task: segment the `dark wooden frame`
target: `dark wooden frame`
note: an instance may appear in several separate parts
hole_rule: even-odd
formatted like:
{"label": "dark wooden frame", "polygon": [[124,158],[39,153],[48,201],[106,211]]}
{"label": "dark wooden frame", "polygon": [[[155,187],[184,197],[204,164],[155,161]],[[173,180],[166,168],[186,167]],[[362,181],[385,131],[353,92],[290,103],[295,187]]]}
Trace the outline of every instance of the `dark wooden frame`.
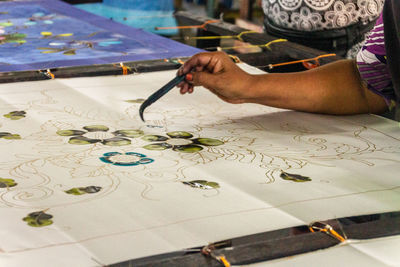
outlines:
{"label": "dark wooden frame", "polygon": [[[279,63],[290,60],[299,60],[303,59],[314,58],[320,55],[327,54],[326,52],[308,47],[288,41],[270,45],[271,50],[267,50],[263,53],[239,55],[240,58],[244,58],[246,63],[257,66],[261,62],[265,65]],[[236,35],[248,30],[226,22],[221,21],[221,22],[206,24],[205,30],[216,35]],[[201,25],[210,20],[215,20],[212,18],[199,16],[188,12],[180,11],[175,14],[179,24],[182,25]],[[261,45],[280,38],[278,38],[264,33],[252,33],[243,35],[242,39],[246,42],[256,45]],[[341,59],[343,58],[339,56],[323,58],[319,60],[322,65],[331,62]]]}
{"label": "dark wooden frame", "polygon": [[[109,64],[85,66],[72,67],[58,68],[49,70],[54,76],[56,78],[89,77],[111,75],[123,75],[123,70],[119,63],[114,64]],[[123,64],[128,68],[128,74],[158,71],[166,70],[179,69],[180,64],[169,62],[171,61],[159,60],[149,60],[143,61],[127,62]],[[0,74],[0,83],[20,82],[25,81],[47,80],[52,78],[47,74],[47,70],[33,71],[4,72]]]}
{"label": "dark wooden frame", "polygon": [[[339,240],[322,232],[311,232],[308,226],[304,225],[302,226],[294,227],[268,232],[221,241],[216,243],[214,251],[215,255],[224,255],[232,265],[241,265],[267,261],[277,259],[328,248],[340,244]],[[348,217],[323,221],[328,225],[332,226],[341,236],[351,239],[363,240],[391,236],[400,234],[400,211],[387,213]],[[222,266],[222,264],[214,259],[205,256],[198,251],[202,248],[200,247],[187,250],[153,256],[124,262],[112,265],[109,267],[126,267],[133,266],[140,267],[149,266],[153,267],[170,266]]]}

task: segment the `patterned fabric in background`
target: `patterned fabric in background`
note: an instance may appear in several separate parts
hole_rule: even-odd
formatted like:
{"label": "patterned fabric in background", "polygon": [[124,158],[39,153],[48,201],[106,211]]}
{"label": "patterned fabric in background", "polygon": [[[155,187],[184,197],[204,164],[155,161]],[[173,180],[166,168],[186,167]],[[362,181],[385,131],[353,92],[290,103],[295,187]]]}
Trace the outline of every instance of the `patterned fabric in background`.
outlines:
{"label": "patterned fabric in background", "polygon": [[264,12],[269,20],[276,25],[289,29],[305,31],[316,31],[321,30],[342,28],[360,22],[365,24],[374,20],[379,16],[383,8],[384,0],[263,0],[262,4]]}
{"label": "patterned fabric in background", "polygon": [[385,44],[384,35],[384,27],[382,15],[378,19],[374,28],[370,33],[363,47],[357,56],[357,63],[361,78],[367,85],[370,90],[384,98],[389,108],[392,109],[395,105],[395,94],[390,73],[387,65]]}

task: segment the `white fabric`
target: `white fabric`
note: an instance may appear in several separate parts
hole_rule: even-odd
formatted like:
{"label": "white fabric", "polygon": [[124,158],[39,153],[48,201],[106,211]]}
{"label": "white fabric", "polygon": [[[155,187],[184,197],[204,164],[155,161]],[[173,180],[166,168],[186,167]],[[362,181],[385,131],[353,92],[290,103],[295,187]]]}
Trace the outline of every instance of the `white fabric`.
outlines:
{"label": "white fabric", "polygon": [[[306,114],[251,104],[235,105],[225,103],[204,89],[198,87],[192,95],[180,96],[176,88],[145,111],[146,123],[142,123],[138,114],[139,105],[130,100],[145,98],[174,77],[175,70],[126,76],[65,79],[7,84],[0,85],[0,115],[14,111],[25,111],[27,116],[16,121],[0,116],[0,131],[21,135],[21,140],[0,139],[0,178],[14,179],[18,186],[0,189],[0,266],[97,266],[206,244],[225,239],[309,223],[313,221],[349,216],[400,210],[400,131],[397,123],[379,117],[367,115],[342,117]],[[211,138],[223,141],[224,145],[204,147],[202,151],[194,153],[184,153],[168,149],[162,151],[146,150],[143,146],[150,143],[140,138],[130,138],[131,145],[115,147],[97,143],[86,145],[68,144],[69,137],[55,134],[60,130],[80,130],[89,125],[106,125],[110,132],[125,129],[139,129],[148,134],[166,135],[170,131],[187,131],[198,137]],[[137,152],[155,160],[151,163],[134,166],[117,166],[101,161],[100,157],[109,152]],[[53,224],[42,227],[31,227],[21,219],[38,210],[52,215]],[[205,190],[182,184],[193,180],[205,180],[218,183],[221,188]],[[66,194],[67,189],[96,185],[102,188],[100,192],[81,195]],[[311,182],[294,182],[280,178],[281,171],[311,177]],[[246,70],[254,73],[258,71],[243,64]]]}

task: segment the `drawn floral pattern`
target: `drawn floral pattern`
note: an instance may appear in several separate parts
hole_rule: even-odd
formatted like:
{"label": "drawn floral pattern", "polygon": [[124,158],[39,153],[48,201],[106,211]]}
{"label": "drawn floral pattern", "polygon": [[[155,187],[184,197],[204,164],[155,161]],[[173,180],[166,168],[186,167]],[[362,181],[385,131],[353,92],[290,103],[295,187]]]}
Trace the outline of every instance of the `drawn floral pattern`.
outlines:
{"label": "drawn floral pattern", "polygon": [[0,178],[0,188],[7,188],[16,186],[18,184],[14,181],[16,180],[4,178]]}
{"label": "drawn floral pattern", "polygon": [[190,186],[194,188],[197,188],[205,190],[216,189],[220,188],[219,184],[215,182],[212,182],[204,180],[194,180],[189,182],[183,181],[182,183],[186,185]]}
{"label": "drawn floral pattern", "polygon": [[29,213],[28,216],[23,218],[23,221],[27,222],[28,225],[34,227],[42,227],[47,226],[52,224],[54,222],[51,220],[53,217],[53,216],[49,214],[47,214],[43,211],[40,211],[36,212]]}
{"label": "drawn floral pattern", "polygon": [[146,135],[141,138],[144,140],[150,142],[157,142],[142,147],[149,150],[160,150],[171,149],[178,152],[190,153],[194,153],[203,150],[203,146],[218,146],[224,144],[220,140],[208,138],[197,138],[193,139],[193,135],[191,133],[182,131],[177,131],[173,132],[170,132],[166,134],[168,137],[156,135]]}
{"label": "drawn floral pattern", "polygon": [[77,195],[92,194],[97,193],[103,188],[99,186],[88,186],[86,187],[72,188],[68,190],[65,191],[65,193],[73,195]]}
{"label": "drawn floral pattern", "polygon": [[142,136],[144,133],[140,130],[129,129],[125,130],[118,130],[109,134],[109,129],[107,126],[99,125],[93,125],[89,126],[85,126],[82,128],[86,131],[80,130],[60,130],[56,133],[61,136],[70,136],[68,143],[78,145],[82,145],[100,143],[110,146],[122,146],[131,144],[131,140],[128,138],[136,138]]}
{"label": "drawn floral pattern", "polygon": [[146,155],[134,152],[118,153],[120,152],[111,152],[103,154],[103,157],[100,157],[100,160],[106,163],[112,164],[118,166],[134,166],[144,164],[148,164],[154,162],[154,160],[150,158],[149,159]]}
{"label": "drawn floral pattern", "polygon": [[282,172],[280,176],[282,179],[297,182],[307,182],[312,180],[308,177],[296,174],[291,174],[286,172]]}
{"label": "drawn floral pattern", "polygon": [[12,134],[8,132],[0,132],[0,138],[12,140],[13,139],[21,139],[20,135],[18,134]]}
{"label": "drawn floral pattern", "polygon": [[12,112],[11,112],[7,114],[3,115],[3,116],[12,120],[17,120],[21,119],[25,117],[26,113],[25,111],[14,111]]}

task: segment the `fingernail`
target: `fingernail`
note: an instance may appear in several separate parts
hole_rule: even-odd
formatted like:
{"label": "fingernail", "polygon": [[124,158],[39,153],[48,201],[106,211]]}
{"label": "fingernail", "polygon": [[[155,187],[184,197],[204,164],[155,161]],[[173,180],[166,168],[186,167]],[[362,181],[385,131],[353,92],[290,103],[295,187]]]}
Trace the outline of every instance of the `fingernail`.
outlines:
{"label": "fingernail", "polygon": [[185,79],[188,81],[193,81],[193,75],[191,73],[187,73],[189,74],[186,74]]}

